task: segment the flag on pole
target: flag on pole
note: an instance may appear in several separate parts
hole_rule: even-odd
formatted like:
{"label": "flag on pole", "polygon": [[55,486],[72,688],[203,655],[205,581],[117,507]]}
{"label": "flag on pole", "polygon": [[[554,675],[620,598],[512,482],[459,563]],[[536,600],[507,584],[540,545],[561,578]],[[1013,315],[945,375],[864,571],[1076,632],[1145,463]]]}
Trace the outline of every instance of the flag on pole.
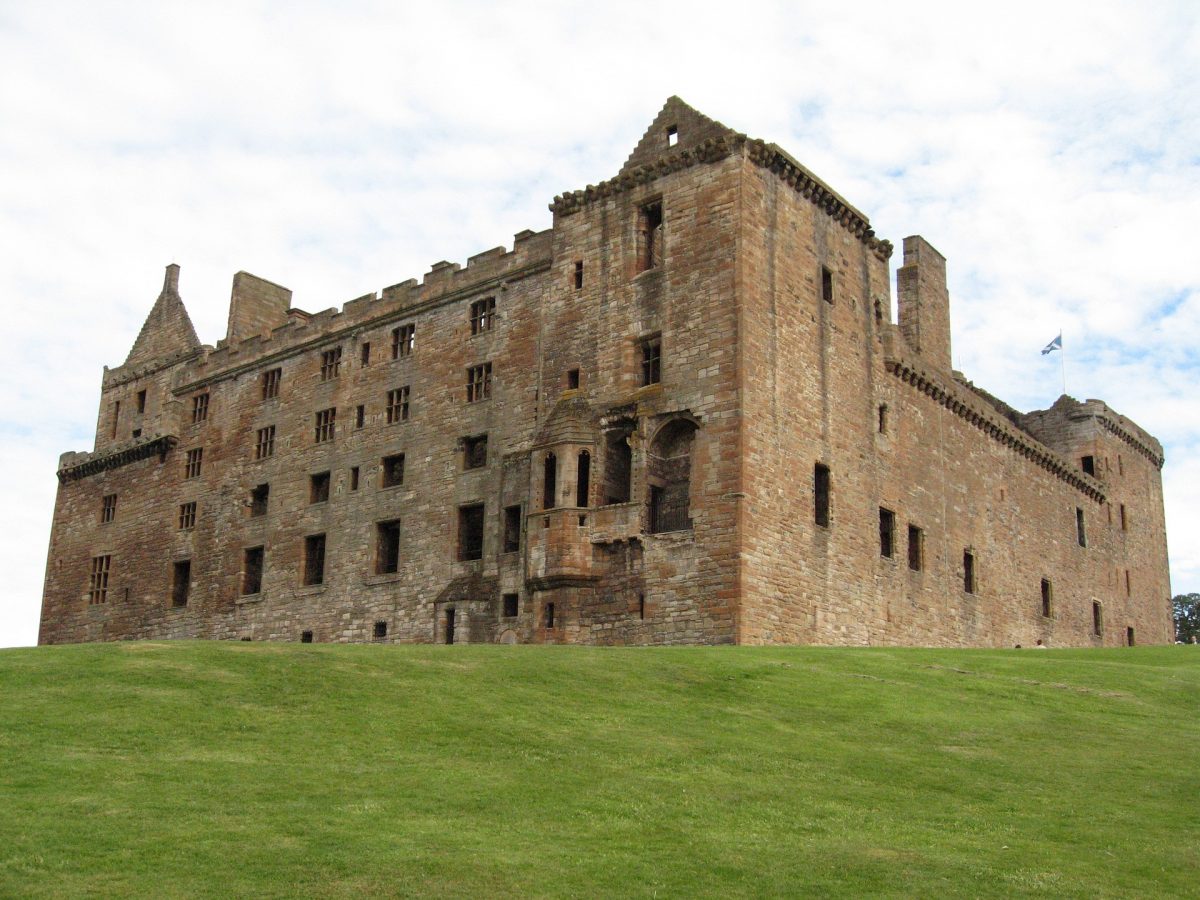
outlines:
{"label": "flag on pole", "polygon": [[1042,355],[1048,354],[1056,350],[1062,350],[1062,334],[1061,333],[1057,336],[1047,345],[1041,351]]}

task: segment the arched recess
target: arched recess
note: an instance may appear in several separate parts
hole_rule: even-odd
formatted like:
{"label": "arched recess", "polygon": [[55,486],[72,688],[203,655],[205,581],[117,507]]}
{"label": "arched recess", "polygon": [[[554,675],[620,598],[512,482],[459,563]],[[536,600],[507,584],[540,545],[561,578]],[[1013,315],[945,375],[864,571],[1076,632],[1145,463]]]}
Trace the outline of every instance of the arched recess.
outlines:
{"label": "arched recess", "polygon": [[632,449],[630,443],[632,426],[606,430],[604,448],[603,496],[604,505],[630,502],[632,495]]}
{"label": "arched recess", "polygon": [[648,510],[648,530],[652,533],[689,530],[693,527],[690,516],[693,453],[697,423],[687,418],[675,418],[664,425],[655,435],[649,446],[647,458]]}

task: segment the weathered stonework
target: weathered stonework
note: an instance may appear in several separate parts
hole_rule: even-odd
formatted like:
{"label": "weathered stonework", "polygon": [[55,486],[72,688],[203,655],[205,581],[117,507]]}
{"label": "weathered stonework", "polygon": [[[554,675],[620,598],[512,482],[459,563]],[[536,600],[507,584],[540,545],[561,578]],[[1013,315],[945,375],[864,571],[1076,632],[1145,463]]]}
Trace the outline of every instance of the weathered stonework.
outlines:
{"label": "weathered stonework", "polygon": [[890,322],[889,242],[876,238],[866,218],[778,147],[740,135],[671,98],[615,179],[555,198],[553,228],[471,258],[314,315],[290,307],[291,291],[243,272],[235,275],[226,340],[201,346],[178,294],[178,266],[169,266],[163,290],[124,365],[105,371],[93,452],[63,454],[43,602],[40,642],[187,637],[327,641],[916,644],[953,646],[1112,645],[1172,638],[1158,441],[1099,401],[1062,398],[1050,409],[1022,415],[952,372],[944,258],[921,237],[907,237],[898,277],[899,323]]}

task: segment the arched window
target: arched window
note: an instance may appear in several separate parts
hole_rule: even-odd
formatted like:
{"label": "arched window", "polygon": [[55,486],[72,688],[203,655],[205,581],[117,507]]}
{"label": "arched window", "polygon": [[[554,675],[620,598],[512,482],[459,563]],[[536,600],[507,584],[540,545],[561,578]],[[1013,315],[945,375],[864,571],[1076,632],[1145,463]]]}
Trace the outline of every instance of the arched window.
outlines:
{"label": "arched window", "polygon": [[590,453],[586,450],[581,450],[578,455],[577,464],[576,495],[576,507],[589,507],[590,467]]}
{"label": "arched window", "polygon": [[543,509],[552,509],[557,505],[556,500],[557,461],[554,453],[550,452],[546,454],[544,462],[543,501]]}
{"label": "arched window", "polygon": [[649,530],[653,533],[687,530],[692,527],[689,511],[691,496],[692,455],[696,425],[688,419],[676,419],[664,426],[656,436],[650,448],[647,463],[647,477],[649,489]]}

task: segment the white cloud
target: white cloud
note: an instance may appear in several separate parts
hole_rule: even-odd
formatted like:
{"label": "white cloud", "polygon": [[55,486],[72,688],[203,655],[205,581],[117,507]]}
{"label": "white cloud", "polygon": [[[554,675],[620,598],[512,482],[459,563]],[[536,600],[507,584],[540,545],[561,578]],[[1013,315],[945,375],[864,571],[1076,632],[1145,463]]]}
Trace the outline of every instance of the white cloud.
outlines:
{"label": "white cloud", "polygon": [[163,264],[181,263],[183,295],[204,342],[223,336],[231,275],[242,268],[292,287],[297,305],[317,310],[422,273],[439,258],[460,262],[526,228],[545,229],[552,195],[613,176],[667,95],[676,93],[714,119],[783,146],[868,215],[884,238],[921,233],[949,257],[957,364],[976,382],[1019,407],[1046,406],[1061,388],[1057,364],[1036,352],[1063,327],[1072,394],[1102,397],[1164,440],[1173,576],[1177,590],[1200,590],[1200,527],[1193,524],[1200,424],[1191,395],[1199,366],[1200,292],[1190,240],[1191,212],[1200,207],[1199,30],[1190,5],[1130,3],[891,4],[743,3],[737,17],[684,2],[610,4],[469,3],[29,4],[0,10],[0,247],[0,297],[10,338],[7,365],[0,376],[3,489],[17,530],[3,549],[8,594],[0,608],[0,645],[33,640],[58,452],[90,445],[102,366],[120,364],[158,290]]}

